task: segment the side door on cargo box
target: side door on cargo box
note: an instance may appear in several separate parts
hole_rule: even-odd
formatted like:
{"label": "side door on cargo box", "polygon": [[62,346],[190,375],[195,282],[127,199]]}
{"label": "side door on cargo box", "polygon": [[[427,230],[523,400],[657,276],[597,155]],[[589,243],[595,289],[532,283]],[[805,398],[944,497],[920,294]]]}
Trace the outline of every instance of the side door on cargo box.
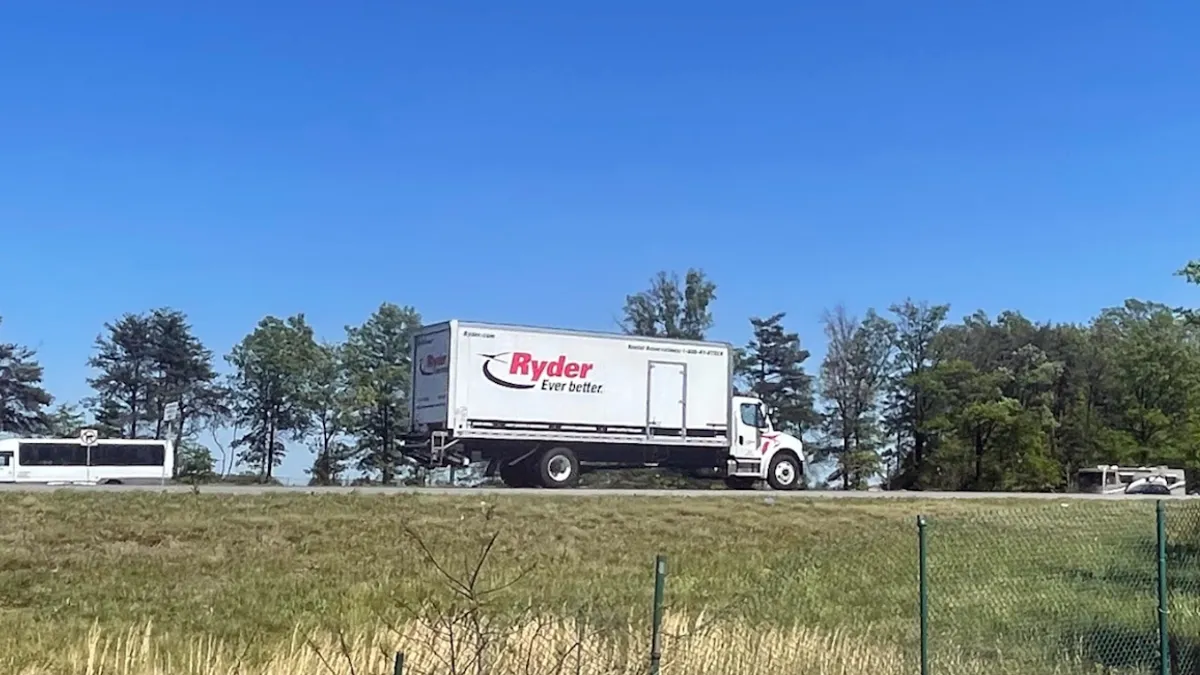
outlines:
{"label": "side door on cargo box", "polygon": [[[682,438],[685,424],[686,378],[687,367],[685,363],[652,360],[647,363],[647,426],[652,437],[661,440]],[[666,460],[670,452],[667,448],[653,444],[645,446],[644,461],[648,463],[658,463]]]}

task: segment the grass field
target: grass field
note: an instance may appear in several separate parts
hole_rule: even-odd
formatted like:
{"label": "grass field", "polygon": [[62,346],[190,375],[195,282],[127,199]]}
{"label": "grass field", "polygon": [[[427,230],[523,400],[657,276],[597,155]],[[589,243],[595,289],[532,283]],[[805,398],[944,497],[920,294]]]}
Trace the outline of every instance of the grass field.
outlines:
{"label": "grass field", "polygon": [[[914,673],[918,654],[917,513],[929,516],[931,651],[935,673],[1050,673],[1145,672],[1157,653],[1155,520],[1153,502],[970,502],[897,500],[588,498],[307,495],[246,496],[65,493],[0,495],[0,664],[13,673],[279,673],[384,673],[395,650],[405,650],[410,673],[618,673],[647,671],[654,554],[668,559],[663,673]],[[1190,544],[1200,525],[1200,506],[1172,504],[1172,652],[1188,668],[1200,630],[1200,577]]]}

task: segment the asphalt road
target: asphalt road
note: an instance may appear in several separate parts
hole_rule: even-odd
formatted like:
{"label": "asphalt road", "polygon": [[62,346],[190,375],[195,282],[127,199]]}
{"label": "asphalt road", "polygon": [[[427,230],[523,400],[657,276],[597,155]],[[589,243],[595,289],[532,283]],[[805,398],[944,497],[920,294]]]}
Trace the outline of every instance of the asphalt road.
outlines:
{"label": "asphalt road", "polygon": [[[748,498],[807,499],[955,499],[1110,500],[1147,499],[1196,499],[1200,496],[1110,495],[1067,493],[1037,493],[850,491],[807,490],[788,492],[765,490],[734,491],[728,490],[687,490],[655,489],[633,490],[575,488],[559,490],[494,487],[482,488],[430,487],[301,487],[207,485],[199,487],[202,494],[241,495],[282,494],[336,494],[385,495],[415,494],[476,496],[508,496],[535,495],[549,498],[624,497]],[[0,483],[0,492],[49,492],[61,490],[104,493],[119,492],[151,492],[185,494],[193,492],[190,486],[126,485],[84,486]]]}

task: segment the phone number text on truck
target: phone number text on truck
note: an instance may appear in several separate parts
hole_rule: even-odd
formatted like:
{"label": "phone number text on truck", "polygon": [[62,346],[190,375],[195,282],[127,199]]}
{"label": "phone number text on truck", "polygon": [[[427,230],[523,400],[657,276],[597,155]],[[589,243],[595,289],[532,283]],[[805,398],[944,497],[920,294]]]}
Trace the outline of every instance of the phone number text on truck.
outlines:
{"label": "phone number text on truck", "polygon": [[725,480],[732,488],[750,488],[760,479],[779,491],[803,488],[806,463],[801,440],[773,428],[764,404],[757,398],[733,395],[733,347],[727,343],[701,342],[454,321],[425,326],[413,339],[410,427],[402,445],[405,456],[428,467],[438,467],[483,462],[509,486],[562,488],[576,484],[582,471],[607,468],[670,467]]}

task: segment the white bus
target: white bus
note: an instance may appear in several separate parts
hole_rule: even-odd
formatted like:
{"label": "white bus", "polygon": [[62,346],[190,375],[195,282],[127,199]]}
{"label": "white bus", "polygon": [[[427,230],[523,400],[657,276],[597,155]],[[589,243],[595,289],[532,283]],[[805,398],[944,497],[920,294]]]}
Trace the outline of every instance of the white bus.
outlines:
{"label": "white bus", "polygon": [[123,439],[100,439],[89,447],[77,439],[25,438],[0,439],[0,483],[99,484],[164,484],[173,477],[174,455],[172,444],[165,440]]}
{"label": "white bus", "polygon": [[1164,466],[1148,467],[1125,467],[1114,465],[1100,465],[1079,469],[1076,475],[1076,484],[1080,492],[1107,494],[1147,494],[1180,495],[1186,494],[1186,475],[1184,470]]}

